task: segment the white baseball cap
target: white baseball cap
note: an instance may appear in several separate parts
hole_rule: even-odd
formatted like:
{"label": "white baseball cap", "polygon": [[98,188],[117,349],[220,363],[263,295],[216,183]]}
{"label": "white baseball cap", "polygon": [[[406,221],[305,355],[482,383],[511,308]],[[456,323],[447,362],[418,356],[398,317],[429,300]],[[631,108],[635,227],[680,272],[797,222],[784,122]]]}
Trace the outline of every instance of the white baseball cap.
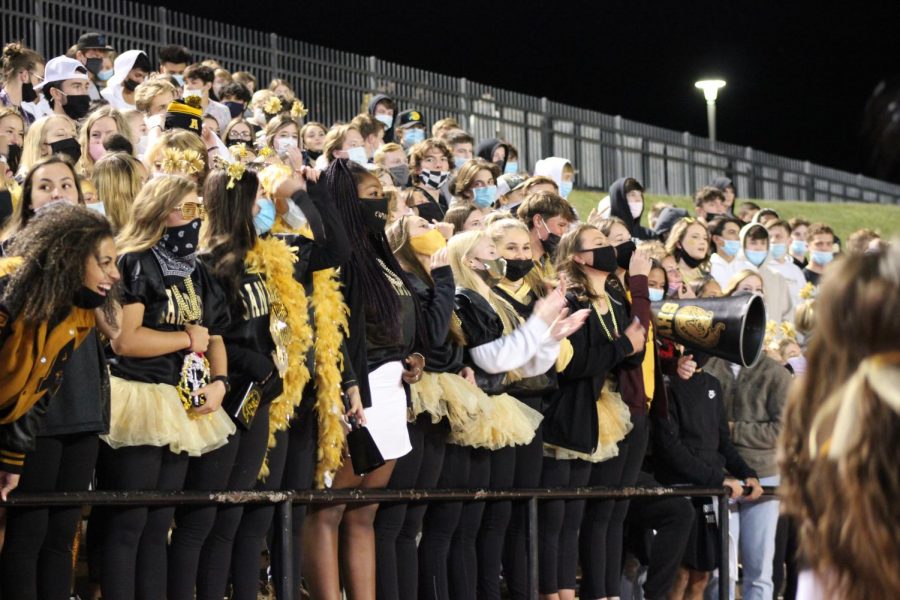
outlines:
{"label": "white baseball cap", "polygon": [[61,81],[72,80],[88,80],[88,73],[86,68],[77,60],[63,56],[59,56],[48,61],[45,67],[44,78],[39,84],[34,86],[35,90],[40,90],[47,84]]}

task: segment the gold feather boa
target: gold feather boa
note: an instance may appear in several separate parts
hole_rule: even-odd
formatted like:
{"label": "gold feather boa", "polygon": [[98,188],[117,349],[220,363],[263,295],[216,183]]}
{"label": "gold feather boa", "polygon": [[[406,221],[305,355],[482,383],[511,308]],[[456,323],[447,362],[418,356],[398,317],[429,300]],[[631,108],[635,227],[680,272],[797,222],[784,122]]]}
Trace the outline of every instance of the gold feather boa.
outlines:
{"label": "gold feather boa", "polygon": [[[348,309],[343,298],[336,268],[313,272],[313,285],[312,304],[314,311],[315,339],[314,353],[315,357],[316,407],[318,427],[318,452],[316,474],[316,487],[321,488],[326,487],[326,479],[330,480],[341,466],[343,461],[342,451],[345,443],[345,433],[342,418],[344,411],[341,390],[343,363],[341,344],[348,330]],[[313,237],[308,227],[298,231],[291,229],[279,215],[273,227],[273,233],[298,233],[309,238]]]}
{"label": "gold feather boa", "polygon": [[[291,335],[287,346],[288,364],[284,379],[283,393],[273,401],[270,408],[268,449],[275,447],[275,433],[287,429],[296,407],[301,403],[303,389],[311,377],[305,359],[308,349],[313,345],[313,333],[309,323],[307,298],[303,287],[294,277],[294,263],[298,260],[295,251],[278,238],[259,238],[257,244],[246,255],[245,266],[248,273],[264,275],[266,285],[284,306]],[[268,455],[262,464],[259,476],[264,479],[268,473]]]}

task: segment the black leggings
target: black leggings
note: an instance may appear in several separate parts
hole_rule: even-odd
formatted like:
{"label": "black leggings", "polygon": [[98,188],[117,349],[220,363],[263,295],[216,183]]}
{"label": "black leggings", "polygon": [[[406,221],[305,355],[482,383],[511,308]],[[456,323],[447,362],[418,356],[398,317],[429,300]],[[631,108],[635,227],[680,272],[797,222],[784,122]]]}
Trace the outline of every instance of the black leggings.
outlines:
{"label": "black leggings", "polygon": [[[452,538],[460,522],[463,506],[463,502],[437,502],[429,504],[424,516],[421,539],[418,547],[419,559],[419,598],[431,600],[451,600],[448,570]],[[445,450],[443,465],[437,485],[439,489],[469,488],[471,468],[471,448],[447,443]],[[466,597],[453,594],[453,598]]]}
{"label": "black leggings", "polygon": [[[452,536],[448,566],[450,572],[449,589],[452,598],[475,598],[477,593],[478,561],[476,543],[486,503],[479,501],[470,501],[463,503],[458,525]],[[483,449],[469,449],[470,457],[469,479],[464,487],[471,489],[486,489],[490,483],[491,451]]]}
{"label": "black leggings", "polygon": [[[176,510],[172,506],[98,508],[103,526],[102,541],[93,536],[92,543],[101,543],[100,556],[100,577],[103,600],[161,600],[166,597],[167,575],[167,535]],[[142,445],[113,449],[105,444],[100,444],[103,480],[98,481],[98,489],[111,490],[142,490],[165,491],[182,490],[188,466],[188,456],[184,453],[174,454],[168,448]]]}
{"label": "black leggings", "polygon": [[[624,530],[624,522],[629,506],[629,500],[596,500],[588,502],[580,537],[582,576],[581,596],[586,599],[619,596]],[[632,415],[633,428],[620,443],[618,456],[593,466],[589,482],[591,486],[626,487],[635,485],[646,453],[649,431],[648,418],[644,415]]]}
{"label": "black leggings", "polygon": [[[52,508],[10,508],[7,512],[5,540],[0,558],[0,597],[19,600],[68,600],[70,593],[73,557],[73,544],[81,515],[81,506]],[[35,450],[28,454],[18,488],[22,492],[70,492],[87,490],[91,481],[98,452],[99,440],[96,434],[73,434],[47,437],[38,437]]]}
{"label": "black leggings", "polygon": [[[562,589],[575,589],[578,557],[578,534],[584,512],[585,500],[549,500],[539,503],[539,529],[538,533],[539,555],[539,590],[541,594],[553,594]],[[580,460],[560,460],[544,457],[541,481],[541,488],[561,488],[584,487],[588,483],[591,472],[591,463]]]}
{"label": "black leggings", "polygon": [[[483,515],[477,537],[477,582],[478,598],[489,600],[500,600],[500,578],[502,570],[502,559],[507,529],[510,520],[512,501],[492,501],[483,503]],[[489,471],[490,475],[488,490],[510,490],[514,483],[516,459],[516,447],[507,447],[495,451],[477,450],[488,454],[490,464]]]}
{"label": "black leggings", "polygon": [[783,594],[784,600],[792,600],[796,599],[798,577],[799,573],[798,562],[799,545],[798,540],[798,531],[796,523],[793,519],[784,515],[780,515],[776,532],[775,551],[773,570],[773,580],[774,594],[776,598],[784,586]]}
{"label": "black leggings", "polygon": [[[196,598],[224,597],[228,571],[227,560],[230,556],[230,547],[221,552],[219,544],[228,543],[233,536],[237,523],[232,524],[219,514],[236,510],[238,519],[242,506],[182,506],[176,511],[175,522],[169,553],[168,600],[193,600],[196,592]],[[184,489],[195,491],[243,490],[252,489],[264,456],[268,435],[268,404],[259,409],[250,430],[246,431],[238,427],[225,446],[200,457],[191,459]],[[216,589],[213,583],[217,574],[222,578],[221,590],[218,596],[208,595],[210,588]]]}
{"label": "black leggings", "polygon": [[[421,503],[383,503],[379,506],[374,525],[376,542],[377,596],[380,600],[416,599],[418,586],[416,537],[421,526],[425,505]],[[387,489],[432,489],[437,482],[444,453],[446,428],[432,424],[430,414],[424,413],[407,426],[413,450],[396,461]]]}
{"label": "black leggings", "polygon": [[[313,488],[317,462],[318,442],[317,413],[307,407],[315,402],[315,396],[305,396],[287,433],[286,458],[280,489],[289,490],[307,490]],[[303,540],[303,527],[308,505],[294,503],[292,517],[293,578],[295,598],[301,598],[301,572]],[[273,576],[276,580],[281,577],[280,568],[281,563],[279,549],[276,544],[270,551]]]}
{"label": "black leggings", "polygon": [[[513,501],[503,558],[503,569],[510,597],[514,600],[523,600],[529,597],[528,578],[528,524],[527,501]],[[517,489],[533,489],[540,486],[543,460],[543,447],[542,428],[538,428],[534,439],[530,444],[516,447],[515,468],[513,487]],[[541,398],[522,400],[531,407],[540,410]]]}

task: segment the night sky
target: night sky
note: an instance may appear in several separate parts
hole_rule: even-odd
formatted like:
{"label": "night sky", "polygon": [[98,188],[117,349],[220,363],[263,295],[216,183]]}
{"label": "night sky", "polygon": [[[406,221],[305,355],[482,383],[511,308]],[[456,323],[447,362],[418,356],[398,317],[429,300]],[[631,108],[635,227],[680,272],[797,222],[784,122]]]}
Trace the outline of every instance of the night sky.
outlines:
{"label": "night sky", "polygon": [[888,0],[866,7],[859,3],[821,3],[721,1],[635,2],[600,0],[512,1],[376,2],[360,3],[325,1],[292,3],[264,0],[206,3],[201,0],[191,3],[162,2],[170,8],[456,76],[694,134],[706,136],[706,114],[701,92],[693,87],[694,80],[714,75],[728,80],[718,99],[718,139],[855,172],[866,172],[863,143],[859,133],[866,102],[879,80],[900,74],[900,37],[897,30],[900,5]]}

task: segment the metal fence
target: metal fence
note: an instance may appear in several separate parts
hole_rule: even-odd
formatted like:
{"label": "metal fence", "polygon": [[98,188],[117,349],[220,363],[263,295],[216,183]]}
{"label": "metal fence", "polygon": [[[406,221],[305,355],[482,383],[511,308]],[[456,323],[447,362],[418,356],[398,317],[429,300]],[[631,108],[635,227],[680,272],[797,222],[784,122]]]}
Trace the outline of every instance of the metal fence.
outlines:
{"label": "metal fence", "polygon": [[708,139],[482,84],[389,62],[373,56],[362,56],[157,7],[119,0],[2,0],[0,16],[4,41],[20,39],[50,58],[64,53],[84,31],[103,31],[118,50],[143,48],[155,62],[157,48],[174,43],[185,45],[198,57],[216,59],[227,69],[251,71],[264,84],[273,78],[287,79],[310,110],[309,118],[328,124],[348,120],[362,109],[367,93],[385,93],[394,97],[402,108],[418,108],[430,122],[453,115],[478,139],[499,136],[518,147],[521,163],[531,168],[539,158],[554,155],[569,158],[578,170],[577,187],[605,190],[618,176],[636,176],[652,194],[691,195],[697,188],[724,174],[734,179],[740,197],[828,202],[856,201],[886,204],[900,203],[900,185],[723,142],[710,143]]}
{"label": "metal fence", "polygon": [[[549,500],[585,500],[707,496],[719,498],[717,516],[719,525],[720,565],[729,565],[729,527],[728,488],[686,486],[654,487],[487,490],[401,490],[373,489],[296,491],[225,491],[221,492],[177,491],[100,491],[53,493],[13,493],[6,502],[0,501],[0,507],[34,507],[47,508],[63,506],[144,506],[256,504],[275,506],[276,512],[273,526],[274,542],[278,547],[278,578],[274,581],[275,595],[279,600],[292,600],[296,587],[293,579],[292,504],[318,505],[337,504],[361,504],[403,502],[478,501],[527,501],[527,547],[529,599],[538,599],[538,502]],[[719,598],[728,597],[729,577],[720,577],[719,582]],[[774,495],[774,488],[765,488],[765,495]]]}

